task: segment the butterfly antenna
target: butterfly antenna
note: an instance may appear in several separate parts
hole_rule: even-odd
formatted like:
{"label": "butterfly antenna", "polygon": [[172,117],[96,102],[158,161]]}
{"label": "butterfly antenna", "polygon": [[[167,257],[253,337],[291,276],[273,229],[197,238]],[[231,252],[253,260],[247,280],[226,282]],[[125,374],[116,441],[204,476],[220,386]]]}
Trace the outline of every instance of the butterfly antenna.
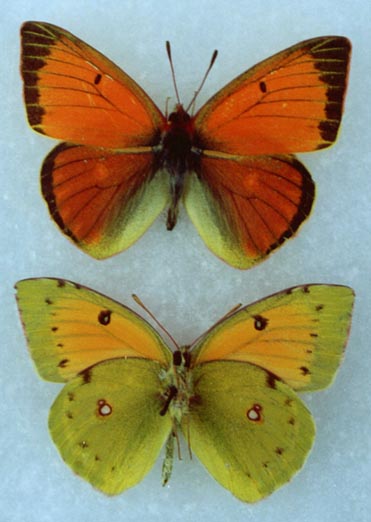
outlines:
{"label": "butterfly antenna", "polygon": [[179,105],[181,104],[180,99],[179,93],[176,82],[175,72],[172,59],[170,42],[168,41],[166,41],[166,49],[170,65],[171,69],[173,83],[177,100],[177,101]]}
{"label": "butterfly antenna", "polygon": [[231,316],[242,307],[242,303],[239,303],[236,305],[221,317],[218,321],[208,328],[208,330],[199,336],[192,342],[191,347],[192,347],[198,343],[200,339],[207,335],[211,330],[222,322],[226,319]]}
{"label": "butterfly antenna", "polygon": [[214,64],[218,54],[218,50],[214,50],[208,67],[200,84],[199,87],[195,92],[193,97],[186,110],[186,112],[189,112],[191,107],[195,102],[198,95],[203,87],[204,84],[207,78],[210,71]]}
{"label": "butterfly antenna", "polygon": [[132,294],[132,297],[137,304],[143,308],[146,313],[150,316],[159,327],[168,337],[173,343],[175,347],[179,350],[180,348],[178,344],[175,340],[174,338],[168,331],[159,321],[155,316],[144,304],[141,300],[136,294]]}

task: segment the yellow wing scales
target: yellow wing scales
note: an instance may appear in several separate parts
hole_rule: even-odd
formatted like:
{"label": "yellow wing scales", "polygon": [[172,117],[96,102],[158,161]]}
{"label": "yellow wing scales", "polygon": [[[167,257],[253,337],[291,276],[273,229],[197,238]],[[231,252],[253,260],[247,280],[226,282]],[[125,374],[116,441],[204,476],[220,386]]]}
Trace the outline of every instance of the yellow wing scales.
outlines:
{"label": "yellow wing scales", "polygon": [[231,360],[244,361],[256,364],[276,374],[295,390],[310,391],[321,389],[330,384],[340,363],[350,327],[351,317],[354,295],[350,288],[336,285],[306,285],[292,288],[273,295],[244,308],[212,329],[195,347],[194,357],[194,365],[211,360]]}
{"label": "yellow wing scales", "polygon": [[[291,479],[304,463],[312,445],[315,432],[314,422],[310,413],[291,388],[268,372],[251,364],[232,361],[215,361],[201,364],[195,367],[193,373],[194,397],[190,404],[189,419],[189,439],[191,448],[215,479],[237,497],[246,502],[254,502],[260,500]],[[187,417],[183,424],[183,433],[187,436]]]}
{"label": "yellow wing scales", "polygon": [[103,360],[124,357],[139,357],[157,360],[165,366],[171,358],[171,353],[155,330],[144,320],[128,308],[100,294],[80,285],[60,279],[45,279],[26,279],[17,283],[17,299],[32,357],[40,374],[44,379],[59,382],[67,381],[83,370]]}
{"label": "yellow wing scales", "polygon": [[51,409],[49,419],[49,428],[54,441],[66,463],[80,476],[105,493],[110,495],[117,494],[138,483],[146,475],[153,465],[171,429],[171,421],[168,415],[159,415],[163,405],[160,394],[161,384],[159,378],[160,366],[158,362],[141,359],[120,359],[103,362],[84,372],[66,385],[55,401]]}

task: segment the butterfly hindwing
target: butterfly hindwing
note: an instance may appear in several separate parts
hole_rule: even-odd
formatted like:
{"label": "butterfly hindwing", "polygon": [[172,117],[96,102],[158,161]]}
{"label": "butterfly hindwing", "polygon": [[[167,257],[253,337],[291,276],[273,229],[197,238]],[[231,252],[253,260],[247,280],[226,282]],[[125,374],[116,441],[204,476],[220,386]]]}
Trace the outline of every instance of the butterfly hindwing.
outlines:
{"label": "butterfly hindwing", "polygon": [[126,357],[144,358],[158,361],[166,365],[171,358],[171,353],[155,330],[143,319],[128,308],[84,286],[60,279],[42,278],[19,281],[16,286],[17,292],[17,301],[32,357],[39,373],[46,380],[61,382],[69,380],[78,373],[104,359]]}
{"label": "butterfly hindwing", "polygon": [[168,173],[164,170],[154,173],[153,162],[153,154],[150,149],[145,153],[128,153],[120,152],[112,153],[104,149],[62,143],[52,150],[43,163],[41,178],[42,191],[51,215],[62,231],[83,250],[95,258],[101,259],[109,257],[129,247],[147,230],[169,201],[169,182]]}
{"label": "butterfly hindwing", "polygon": [[335,141],[341,118],[347,82],[351,45],[347,38],[335,36],[315,38],[301,42],[261,62],[236,78],[217,93],[202,107],[195,117],[195,123],[200,143],[200,148],[241,155],[258,154],[282,154],[311,151],[329,146]]}
{"label": "butterfly hindwing", "polygon": [[314,197],[315,187],[310,175],[303,165],[291,156],[280,156],[233,157],[214,155],[210,153],[201,157],[198,175],[189,175],[184,196],[184,204],[193,223],[210,250],[233,266],[242,269],[249,268],[264,258],[288,238],[292,236],[310,213]]}
{"label": "butterfly hindwing", "polygon": [[183,430],[186,437],[189,432],[189,439],[192,450],[216,480],[240,499],[247,502],[255,502],[268,495],[291,478],[303,465],[313,442],[315,431],[314,423],[310,413],[291,388],[268,372],[254,365],[233,361],[216,361],[199,364],[193,371],[194,395],[190,405],[189,416],[184,419]]}
{"label": "butterfly hindwing", "polygon": [[80,476],[88,481],[94,486],[107,494],[117,494],[139,482],[146,475],[153,465],[171,429],[171,421],[168,415],[159,415],[163,405],[160,394],[161,384],[159,379],[160,367],[159,362],[136,358],[126,359],[122,358],[103,362],[84,371],[65,386],[55,401],[51,409],[49,419],[49,428],[54,441],[66,463]]}
{"label": "butterfly hindwing", "polygon": [[195,346],[194,365],[213,360],[228,360],[245,361],[256,364],[278,376],[295,390],[312,391],[324,388],[331,383],[342,359],[343,352],[349,333],[354,296],[353,292],[349,287],[333,285],[306,285],[288,289],[256,302],[243,308],[219,323]]}

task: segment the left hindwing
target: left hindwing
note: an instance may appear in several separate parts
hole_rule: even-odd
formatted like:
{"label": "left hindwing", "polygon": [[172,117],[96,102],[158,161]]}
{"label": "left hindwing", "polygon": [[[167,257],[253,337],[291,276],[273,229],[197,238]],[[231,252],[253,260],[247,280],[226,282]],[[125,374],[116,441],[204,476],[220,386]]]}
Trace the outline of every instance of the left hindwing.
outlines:
{"label": "left hindwing", "polygon": [[161,383],[159,378],[160,366],[158,361],[135,359],[117,359],[103,362],[83,372],[66,385],[57,397],[50,411],[49,424],[51,435],[64,460],[76,473],[106,494],[117,494],[138,483],[152,467],[171,429],[171,421],[169,415],[159,415],[163,405],[161,401]]}
{"label": "left hindwing", "polygon": [[154,158],[151,149],[144,147],[130,153],[62,143],[52,150],[43,163],[41,175],[42,191],[51,215],[63,233],[85,252],[95,258],[102,259],[112,256],[126,249],[139,239],[162,211],[169,199],[169,177],[165,170],[154,172]]}
{"label": "left hindwing", "polygon": [[288,289],[256,302],[241,309],[231,316],[217,324],[195,347],[193,364],[197,365],[206,361],[225,360],[246,361],[257,365],[275,374],[296,390],[313,391],[327,387],[332,381],[340,364],[349,333],[354,296],[353,292],[349,287],[332,285],[305,285]]}
{"label": "left hindwing", "polygon": [[255,502],[268,495],[285,483],[301,468],[312,445],[315,431],[312,416],[303,403],[289,387],[268,372],[251,364],[231,361],[215,361],[196,366],[193,371],[194,398],[191,402],[189,414],[182,427],[186,437],[189,432],[189,441],[190,447],[216,480],[242,501]]}
{"label": "left hindwing", "polygon": [[344,98],[346,89],[351,45],[347,38],[335,36],[329,36],[310,39],[299,43],[263,61],[239,76],[213,96],[200,110],[195,117],[195,125],[200,141],[199,148],[244,155],[255,154],[283,154],[310,151],[326,147],[335,141],[342,114]]}

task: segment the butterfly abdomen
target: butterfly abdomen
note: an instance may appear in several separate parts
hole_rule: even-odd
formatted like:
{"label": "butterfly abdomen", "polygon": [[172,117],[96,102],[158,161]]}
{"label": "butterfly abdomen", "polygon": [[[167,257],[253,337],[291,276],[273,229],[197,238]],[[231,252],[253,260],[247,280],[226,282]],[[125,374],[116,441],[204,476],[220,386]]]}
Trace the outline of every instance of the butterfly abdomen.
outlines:
{"label": "butterfly abdomen", "polygon": [[192,148],[194,140],[194,126],[193,119],[184,109],[182,105],[178,104],[174,112],[169,115],[162,137],[160,151],[160,166],[168,171],[170,176],[170,185],[171,201],[168,213],[167,226],[167,230],[172,230],[176,224],[177,220],[179,202],[182,196],[184,187],[184,181],[186,173],[194,169],[195,156],[192,152]]}

